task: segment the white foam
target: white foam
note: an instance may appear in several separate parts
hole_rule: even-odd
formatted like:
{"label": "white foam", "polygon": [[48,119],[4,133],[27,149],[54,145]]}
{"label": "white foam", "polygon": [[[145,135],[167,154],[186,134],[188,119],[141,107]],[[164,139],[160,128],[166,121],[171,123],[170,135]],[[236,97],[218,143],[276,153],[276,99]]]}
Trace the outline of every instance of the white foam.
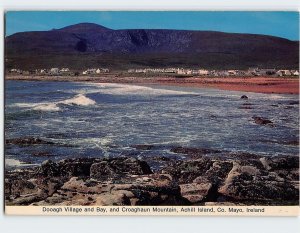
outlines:
{"label": "white foam", "polygon": [[88,98],[82,94],[79,94],[74,97],[66,100],[54,102],[52,103],[47,102],[43,103],[17,103],[12,106],[14,106],[24,108],[32,108],[33,110],[46,111],[59,111],[60,109],[61,108],[57,105],[60,104],[71,105],[86,106],[93,105],[97,103],[93,100]]}
{"label": "white foam", "polygon": [[[95,84],[91,84],[97,86],[101,88],[102,89],[96,92],[107,94],[116,95],[186,95],[197,94],[198,96],[198,93],[190,91],[181,91],[173,90],[158,88],[154,88],[145,86],[133,85],[125,84],[105,83],[99,83]],[[91,91],[94,92],[96,91]]]}
{"label": "white foam", "polygon": [[73,98],[62,101],[57,102],[59,105],[59,103],[68,105],[72,105],[87,106],[96,104],[97,103],[93,100],[88,98],[82,94],[79,94],[77,95]]}
{"label": "white foam", "polygon": [[61,109],[54,103],[50,103],[48,104],[40,104],[36,106],[33,108],[34,110],[47,111],[58,111]]}
{"label": "white foam", "polygon": [[29,166],[33,166],[38,164],[30,164],[24,163],[18,160],[14,159],[10,159],[6,158],[5,161],[6,166],[11,167],[16,167]]}

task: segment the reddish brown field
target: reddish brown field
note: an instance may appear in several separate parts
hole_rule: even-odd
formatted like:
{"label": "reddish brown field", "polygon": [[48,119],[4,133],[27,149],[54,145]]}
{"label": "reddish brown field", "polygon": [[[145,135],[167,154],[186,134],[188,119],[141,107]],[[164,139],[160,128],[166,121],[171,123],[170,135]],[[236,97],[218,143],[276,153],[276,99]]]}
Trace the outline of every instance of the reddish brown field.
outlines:
{"label": "reddish brown field", "polygon": [[280,78],[258,77],[251,77],[249,78],[187,78],[179,81],[179,80],[173,81],[175,80],[162,80],[158,82],[162,84],[175,85],[194,87],[199,87],[214,88],[226,90],[243,91],[247,92],[266,93],[289,94],[299,94],[299,78]]}

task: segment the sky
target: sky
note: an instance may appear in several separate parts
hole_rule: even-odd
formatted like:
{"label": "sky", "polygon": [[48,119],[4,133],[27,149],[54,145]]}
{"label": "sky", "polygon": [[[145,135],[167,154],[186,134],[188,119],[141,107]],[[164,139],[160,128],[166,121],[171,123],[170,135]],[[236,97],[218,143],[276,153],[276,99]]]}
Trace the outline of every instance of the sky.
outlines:
{"label": "sky", "polygon": [[113,29],[172,29],[195,30],[202,30],[217,31],[239,33],[246,33],[270,35],[286,38],[292,40],[299,40],[299,12],[255,12],[251,11],[247,12],[197,11],[145,11],[86,11],[8,11],[5,18],[6,22],[6,37],[18,32],[31,31],[42,31],[60,28],[74,24],[83,22],[94,23]]}

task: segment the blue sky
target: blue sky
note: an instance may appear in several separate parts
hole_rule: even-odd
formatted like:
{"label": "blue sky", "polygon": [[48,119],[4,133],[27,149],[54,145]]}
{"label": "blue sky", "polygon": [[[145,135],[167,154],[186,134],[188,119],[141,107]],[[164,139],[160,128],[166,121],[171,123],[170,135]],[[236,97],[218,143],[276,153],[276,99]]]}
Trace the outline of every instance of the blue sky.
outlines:
{"label": "blue sky", "polygon": [[132,29],[136,28],[153,29],[175,29],[198,30],[208,30],[241,33],[251,33],[277,36],[293,40],[299,40],[299,12],[222,12],[215,11],[201,12],[179,11],[175,12],[165,11],[148,12],[134,11],[93,11],[89,12],[85,11],[10,11],[6,13],[6,35],[10,35],[17,32],[30,31],[41,31],[64,27],[73,24],[85,22],[96,23],[112,29]]}

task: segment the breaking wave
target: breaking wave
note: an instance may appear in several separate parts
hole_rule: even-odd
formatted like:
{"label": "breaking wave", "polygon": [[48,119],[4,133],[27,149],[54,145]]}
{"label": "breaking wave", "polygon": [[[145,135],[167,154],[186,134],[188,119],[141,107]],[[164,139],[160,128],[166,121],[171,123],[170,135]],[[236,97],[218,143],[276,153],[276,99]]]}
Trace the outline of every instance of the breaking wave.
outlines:
{"label": "breaking wave", "polygon": [[82,94],[79,94],[77,95],[73,98],[62,101],[57,102],[57,104],[76,105],[81,106],[87,106],[96,104],[97,103],[93,100],[88,98]]}
{"label": "breaking wave", "polygon": [[162,88],[155,88],[144,86],[125,84],[105,83],[99,83],[95,84],[90,84],[93,86],[97,85],[96,86],[101,88],[101,90],[95,90],[90,93],[96,92],[99,93],[115,95],[155,95],[159,96],[164,95],[196,95],[200,94],[195,92],[189,91],[185,91],[173,90]]}
{"label": "breaking wave", "polygon": [[19,160],[10,158],[6,158],[5,161],[5,165],[8,167],[20,167],[31,166],[35,166],[38,164],[30,164],[22,162]]}
{"label": "breaking wave", "polygon": [[59,106],[60,105],[68,105],[87,106],[96,104],[96,102],[94,100],[90,99],[82,94],[79,94],[75,96],[75,97],[61,101],[59,101],[52,103],[20,103],[14,104],[14,106],[24,108],[32,108],[33,110],[42,111],[57,111],[61,110]]}

